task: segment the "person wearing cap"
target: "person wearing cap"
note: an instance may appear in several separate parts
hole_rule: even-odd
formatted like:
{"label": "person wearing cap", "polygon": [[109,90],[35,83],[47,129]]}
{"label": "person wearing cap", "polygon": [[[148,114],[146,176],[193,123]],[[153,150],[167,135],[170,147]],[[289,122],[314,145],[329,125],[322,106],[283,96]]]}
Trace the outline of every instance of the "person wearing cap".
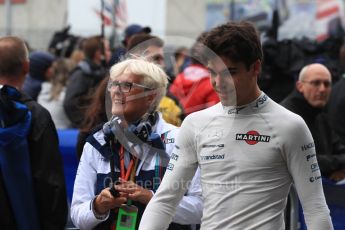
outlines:
{"label": "person wearing cap", "polygon": [[128,49],[129,51],[128,44],[129,46],[129,41],[134,35],[141,34],[150,34],[151,32],[151,28],[149,27],[143,27],[137,24],[132,24],[128,26],[127,26],[124,32],[124,39],[122,40],[122,44],[123,46],[116,47],[113,52],[109,62],[109,66],[111,66],[119,62],[125,55],[127,51]]}
{"label": "person wearing cap", "polygon": [[127,26],[124,32],[124,40],[122,42],[125,47],[128,48],[128,42],[134,35],[139,34],[150,34],[151,32],[151,28],[149,27],[143,27],[137,24],[134,24]]}
{"label": "person wearing cap", "polygon": [[42,83],[49,80],[51,77],[53,73],[52,72],[52,66],[55,59],[55,57],[51,54],[47,52],[37,51],[36,51],[32,53],[31,54],[29,58],[30,62],[29,67],[29,72],[26,77],[23,86],[22,90],[33,99],[36,101],[40,92],[42,87]]}

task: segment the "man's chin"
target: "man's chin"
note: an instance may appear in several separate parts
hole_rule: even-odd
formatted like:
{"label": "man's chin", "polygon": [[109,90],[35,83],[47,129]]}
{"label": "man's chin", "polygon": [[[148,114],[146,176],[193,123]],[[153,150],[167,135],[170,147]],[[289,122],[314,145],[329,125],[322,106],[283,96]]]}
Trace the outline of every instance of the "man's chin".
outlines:
{"label": "man's chin", "polygon": [[231,89],[230,90],[221,92],[220,91],[216,91],[216,92],[218,96],[221,100],[233,100],[233,98],[236,98],[236,94],[235,90]]}
{"label": "man's chin", "polygon": [[220,100],[223,106],[236,106],[237,104],[236,100],[235,100],[233,96],[232,98],[226,97],[220,97]]}
{"label": "man's chin", "polygon": [[326,106],[326,102],[321,101],[319,102],[315,102],[313,106],[313,107],[321,109],[325,107]]}

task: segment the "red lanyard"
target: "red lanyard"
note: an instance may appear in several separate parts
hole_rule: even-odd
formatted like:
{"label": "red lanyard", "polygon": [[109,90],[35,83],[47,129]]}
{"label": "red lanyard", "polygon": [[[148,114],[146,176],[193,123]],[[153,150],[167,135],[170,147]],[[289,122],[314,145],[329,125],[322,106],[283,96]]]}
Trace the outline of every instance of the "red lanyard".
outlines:
{"label": "red lanyard", "polygon": [[130,176],[131,172],[133,169],[135,158],[134,156],[132,157],[128,166],[127,170],[125,170],[124,155],[124,147],[121,145],[119,154],[120,158],[120,171],[121,179],[128,181],[128,180]]}

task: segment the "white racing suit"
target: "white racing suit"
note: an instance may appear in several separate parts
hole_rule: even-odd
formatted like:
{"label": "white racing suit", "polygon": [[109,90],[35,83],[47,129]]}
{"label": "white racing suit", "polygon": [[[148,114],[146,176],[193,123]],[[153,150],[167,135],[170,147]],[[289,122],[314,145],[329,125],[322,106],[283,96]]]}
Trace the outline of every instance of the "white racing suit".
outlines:
{"label": "white racing suit", "polygon": [[294,183],[303,208],[305,218],[308,229],[317,230],[326,230],[333,229],[329,212],[323,193],[321,177],[318,167],[314,144],[311,134],[302,118],[279,105],[262,93],[259,98],[249,104],[239,107],[224,107],[220,103],[207,109],[192,114],[185,119],[179,132],[176,145],[165,176],[157,192],[146,208],[139,229],[144,230],[165,230],[172,217],[176,206],[184,193],[183,186],[174,186],[174,184],[183,183],[191,179],[196,169],[200,166],[204,206],[201,229],[205,230],[222,229],[241,230],[245,229],[266,230],[275,230],[284,229],[284,210],[291,184]]}

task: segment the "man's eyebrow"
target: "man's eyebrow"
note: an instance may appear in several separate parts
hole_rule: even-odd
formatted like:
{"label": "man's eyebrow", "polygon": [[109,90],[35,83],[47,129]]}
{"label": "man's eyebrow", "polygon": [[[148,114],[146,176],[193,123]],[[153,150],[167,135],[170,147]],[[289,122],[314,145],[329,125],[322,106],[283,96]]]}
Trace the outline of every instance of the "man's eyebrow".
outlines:
{"label": "man's eyebrow", "polygon": [[[228,71],[235,71],[239,68],[235,67],[228,67],[220,71],[220,73]],[[207,67],[208,70],[212,72],[214,72],[216,71],[211,68],[211,67]]]}
{"label": "man's eyebrow", "polygon": [[215,72],[212,68],[208,67],[206,68],[211,72]]}
{"label": "man's eyebrow", "polygon": [[227,71],[232,72],[230,71],[235,71],[239,68],[235,67],[228,67],[224,69],[220,72],[226,72]]}

